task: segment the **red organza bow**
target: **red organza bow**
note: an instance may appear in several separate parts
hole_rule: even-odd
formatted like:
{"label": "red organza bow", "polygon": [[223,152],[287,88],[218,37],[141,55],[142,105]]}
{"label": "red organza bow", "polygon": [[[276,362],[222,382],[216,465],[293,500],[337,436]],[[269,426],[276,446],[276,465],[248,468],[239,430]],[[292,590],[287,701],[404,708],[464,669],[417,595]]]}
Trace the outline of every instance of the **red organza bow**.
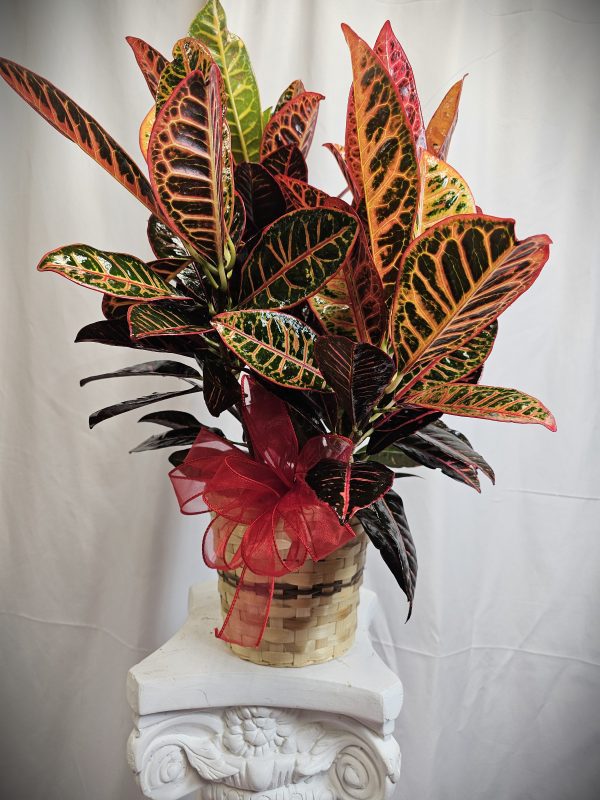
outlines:
{"label": "red organza bow", "polygon": [[342,525],[331,507],[319,499],[304,479],[307,472],[322,459],[331,458],[348,463],[353,453],[353,443],[347,438],[335,435],[316,436],[307,441],[301,450],[285,404],[252,379],[244,376],[242,383],[243,419],[254,457],[245,453],[218,435],[205,429],[201,431],[183,463],[169,473],[183,514],[213,512],[214,517],[203,538],[203,559],[209,567],[228,571],[241,568],[241,574],[229,612],[217,636],[227,641],[247,646],[257,646],[261,641],[268,619],[276,578],[299,569],[308,557],[316,561],[322,559],[355,536],[350,524]]}

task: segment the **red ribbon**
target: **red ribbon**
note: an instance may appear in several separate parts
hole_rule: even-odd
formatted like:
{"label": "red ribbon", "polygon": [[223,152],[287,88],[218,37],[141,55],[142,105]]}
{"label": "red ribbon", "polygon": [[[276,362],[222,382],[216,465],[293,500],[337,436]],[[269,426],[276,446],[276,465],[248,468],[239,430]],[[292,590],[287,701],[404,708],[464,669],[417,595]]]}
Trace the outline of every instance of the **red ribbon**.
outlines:
{"label": "red ribbon", "polygon": [[[203,538],[203,558],[208,567],[229,571],[242,568],[241,574],[229,612],[220,630],[215,630],[216,636],[229,642],[247,646],[256,646],[260,643],[269,617],[275,578],[298,570],[309,556],[314,561],[321,560],[355,536],[350,524],[342,525],[331,507],[319,499],[305,481],[305,474],[323,458],[332,458],[348,464],[353,452],[352,440],[332,434],[312,437],[301,449],[285,404],[252,379],[245,376],[242,381],[242,415],[254,458],[209,430],[202,429],[183,463],[169,473],[183,514],[211,513],[215,515]],[[245,528],[240,544],[228,556],[228,541],[238,526]]]}

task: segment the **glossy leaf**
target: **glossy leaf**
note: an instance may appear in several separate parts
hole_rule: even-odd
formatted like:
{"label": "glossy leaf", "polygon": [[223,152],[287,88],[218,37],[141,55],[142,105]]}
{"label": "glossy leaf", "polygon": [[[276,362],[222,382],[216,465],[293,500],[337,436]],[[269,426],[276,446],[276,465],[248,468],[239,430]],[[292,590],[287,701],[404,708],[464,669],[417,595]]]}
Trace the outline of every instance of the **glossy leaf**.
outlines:
{"label": "glossy leaf", "polygon": [[205,307],[199,306],[195,301],[184,300],[155,303],[134,304],[128,311],[128,320],[132,338],[137,339],[149,336],[182,335],[190,335],[211,332],[210,318]]}
{"label": "glossy leaf", "polygon": [[158,51],[153,47],[141,39],[131,36],[127,36],[126,40],[131,47],[139,67],[145,79],[152,96],[156,97],[160,76],[168,62],[166,58]]}
{"label": "glossy leaf", "polygon": [[348,187],[352,193],[355,199],[359,199],[361,195],[361,191],[356,184],[355,177],[346,162],[344,154],[345,152],[343,146],[337,144],[325,143],[323,146],[332,153],[340,169]]}
{"label": "glossy leaf", "polygon": [[393,32],[390,22],[388,20],[383,26],[375,42],[374,51],[380,59],[391,77],[400,98],[412,132],[418,155],[426,146],[425,127],[413,72],[412,68],[404,50]]}
{"label": "glossy leaf", "polygon": [[111,319],[109,320],[101,320],[84,326],[78,333],[75,339],[75,343],[88,342],[93,342],[111,346],[124,347],[153,352],[174,353],[189,357],[203,348],[204,344],[199,337],[165,337],[155,336],[135,341],[131,339],[127,319]]}
{"label": "glossy leaf", "polygon": [[262,126],[262,115],[258,88],[249,57],[244,43],[239,37],[228,30],[225,13],[218,0],[209,0],[190,25],[190,35],[201,40],[210,50],[222,73],[227,96],[227,116],[232,138],[232,152],[237,163],[258,160]]}
{"label": "glossy leaf", "polygon": [[313,208],[322,207],[337,208],[343,210],[350,210],[350,207],[343,201],[338,198],[330,196],[326,192],[315,187],[305,182],[294,179],[288,176],[277,175],[275,178],[285,195],[289,205],[295,208]]}
{"label": "glossy leaf", "polygon": [[318,115],[319,103],[325,96],[314,92],[304,92],[290,100],[276,113],[272,116],[265,128],[261,141],[260,152],[261,160],[285,145],[296,145],[300,150],[302,154],[306,159],[314,134]]}
{"label": "glossy leaf", "polygon": [[189,258],[189,253],[185,245],[182,241],[162,220],[155,216],[151,216],[148,221],[147,232],[149,243],[157,259],[185,259]]}
{"label": "glossy leaf", "polygon": [[288,102],[299,95],[305,92],[306,90],[302,80],[296,79],[286,88],[279,98],[274,109],[273,113],[277,113]]}
{"label": "glossy leaf", "polygon": [[130,453],[137,453],[172,447],[192,447],[200,429],[199,427],[185,429],[171,430],[150,436],[130,451]]}
{"label": "glossy leaf", "polygon": [[89,416],[89,427],[92,428],[101,422],[132,410],[165,400],[186,395],[200,391],[200,386],[194,385],[188,389],[161,393],[155,392],[149,395],[126,401],[103,408]]}
{"label": "glossy leaf", "polygon": [[448,384],[435,381],[424,381],[418,388],[410,392],[407,399],[413,404],[448,414],[507,422],[542,424],[550,430],[556,431],[556,422],[550,411],[537,399],[514,389],[459,383]]}
{"label": "glossy leaf", "polygon": [[137,422],[146,422],[164,426],[174,430],[183,430],[193,428],[199,433],[202,424],[191,414],[187,412],[176,410],[161,410],[151,412],[140,418]]}
{"label": "glossy leaf", "polygon": [[343,27],[352,56],[354,103],[364,199],[373,259],[382,279],[388,298],[392,293],[401,257],[412,235],[417,198],[418,170],[413,136],[394,84],[372,49],[348,27]]}
{"label": "glossy leaf", "polygon": [[219,360],[212,358],[208,358],[204,361],[203,370],[204,385],[203,390],[204,400],[209,413],[217,418],[221,413],[240,401],[241,395],[240,385],[235,375]]}
{"label": "glossy leaf", "polygon": [[292,212],[280,218],[265,230],[261,239],[244,265],[240,292],[241,306],[246,308],[275,309],[289,308],[315,293],[342,267],[355,240],[358,224],[352,215],[332,209],[305,209]]}
{"label": "glossy leaf", "polygon": [[242,163],[235,169],[235,186],[242,199],[246,215],[245,236],[246,240],[283,215],[286,210],[285,199],[279,186],[271,174],[263,165],[256,163]]}
{"label": "glossy leaf", "polygon": [[161,75],[156,95],[156,114],[160,111],[166,101],[183,80],[194,71],[198,71],[205,75],[209,73],[214,60],[209,50],[203,43],[189,37],[178,40],[173,48],[173,60],[168,62]]}
{"label": "glossy leaf", "polygon": [[308,178],[308,172],[306,162],[299,148],[295,145],[285,145],[272,152],[262,160],[263,166],[267,168],[272,175],[285,175],[306,182]]}
{"label": "glossy leaf", "polygon": [[190,451],[190,447],[185,449],[179,450],[173,452],[169,454],[168,459],[172,466],[177,468],[182,464]]}
{"label": "glossy leaf", "polygon": [[534,236],[520,242],[514,236],[514,221],[481,215],[465,215],[451,218],[433,226],[411,243],[404,256],[392,309],[391,332],[398,368],[405,373],[398,397],[405,392],[425,373],[453,351],[459,349],[488,326],[519,296],[534,282],[548,257],[550,240],[546,235]]}
{"label": "glossy leaf", "polygon": [[393,491],[389,491],[385,496],[372,505],[358,512],[357,516],[370,540],[378,550],[409,602],[407,621],[411,617],[417,574],[417,562],[415,546],[409,528],[401,498]]}
{"label": "glossy leaf", "polygon": [[352,85],[349,92],[347,105],[344,147],[344,156],[346,167],[352,179],[352,184],[356,190],[355,199],[357,203],[363,197],[364,191],[358,135],[354,95],[354,89]]}
{"label": "glossy leaf", "polygon": [[178,298],[176,291],[166,283],[148,266],[133,256],[119,253],[108,253],[83,244],[75,244],[56,249],[44,256],[38,265],[37,270],[55,272],[78,284],[112,295],[146,301],[161,298]]}
{"label": "glossy leaf", "polygon": [[156,107],[153,105],[144,118],[140,126],[139,133],[139,145],[140,149],[145,161],[147,158],[147,154],[149,142],[156,115]]}
{"label": "glossy leaf", "polygon": [[472,214],[476,212],[476,205],[470,189],[462,177],[449,165],[425,149],[421,154],[419,162],[420,185],[419,198],[415,223],[415,237],[435,223],[454,215],[463,214]]}
{"label": "glossy leaf", "polygon": [[234,195],[233,215],[229,227],[229,235],[236,249],[242,241],[247,222],[246,217],[246,210],[242,199],[240,193],[236,191]]}
{"label": "glossy leaf", "polygon": [[114,319],[119,319],[126,318],[128,310],[135,301],[130,298],[118,297],[106,294],[103,294],[101,308],[103,315],[107,320]]}
{"label": "glossy leaf", "polygon": [[421,466],[419,463],[412,459],[396,445],[390,445],[374,455],[370,456],[370,460],[374,460],[387,466],[394,469],[401,468],[413,468]]}
{"label": "glossy leaf", "polygon": [[314,361],[314,345],[317,335],[311,328],[292,316],[272,311],[236,311],[222,313],[213,318],[213,324],[224,342],[242,361],[269,380],[280,385],[303,390],[313,389],[326,391],[325,382]]}
{"label": "glossy leaf", "polygon": [[453,85],[444,97],[427,126],[426,133],[427,149],[431,151],[440,159],[446,160],[452,135],[457,121],[459,104],[464,81],[464,77]]}
{"label": "glossy leaf", "polygon": [[324,459],[314,466],[306,475],[305,480],[321,500],[332,508],[343,523],[352,518],[355,513],[377,501],[391,488],[394,478],[393,472],[383,465],[373,462],[356,462],[346,463],[331,459]]}
{"label": "glossy leaf", "polygon": [[224,195],[231,192],[231,175],[223,171],[223,132],[221,102],[221,78],[217,66],[213,64],[208,73],[193,72],[185,78],[171,94],[158,115],[149,144],[148,157],[152,183],[164,214],[176,231],[210,262],[217,265],[223,264],[226,238],[227,234]]}
{"label": "glossy leaf", "polygon": [[91,382],[104,379],[118,377],[160,376],[167,377],[172,377],[191,380],[192,381],[201,380],[201,375],[195,368],[178,361],[166,360],[156,360],[126,367],[113,372],[94,375],[80,380],[80,386],[82,387]]}
{"label": "glossy leaf", "polygon": [[378,422],[368,442],[367,450],[368,454],[377,454],[395,443],[399,442],[416,431],[436,420],[441,416],[441,412],[434,412],[411,406],[406,406],[381,418]]}
{"label": "glossy leaf", "polygon": [[320,370],[327,383],[334,391],[340,405],[347,415],[355,431],[359,430],[368,417],[393,377],[395,370],[394,361],[380,349],[369,344],[356,343],[343,336],[326,336],[317,338],[315,349],[315,357]]}
{"label": "glossy leaf", "polygon": [[80,147],[149,209],[153,213],[160,215],[150,185],[138,167],[117,142],[85,111],[63,92],[44,78],[13,62],[0,58],[0,74],[9,85],[33,108],[57,130]]}
{"label": "glossy leaf", "polygon": [[498,322],[494,321],[487,327],[462,347],[439,360],[433,368],[425,373],[424,377],[428,380],[450,382],[465,381],[477,371],[481,369],[492,350],[498,330]]}

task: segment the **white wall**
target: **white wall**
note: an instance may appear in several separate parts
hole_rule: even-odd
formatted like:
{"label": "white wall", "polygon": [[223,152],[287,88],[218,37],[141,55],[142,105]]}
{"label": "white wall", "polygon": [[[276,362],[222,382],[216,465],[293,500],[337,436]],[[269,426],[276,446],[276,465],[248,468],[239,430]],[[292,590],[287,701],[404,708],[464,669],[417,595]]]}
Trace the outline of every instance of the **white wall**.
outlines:
{"label": "white wall", "polygon": [[[414,618],[405,627],[403,598],[377,558],[371,559],[367,583],[378,589],[386,613],[377,630],[382,650],[405,682],[406,702],[398,729],[404,760],[399,799],[420,800],[595,800],[600,794],[599,742],[600,644],[598,633],[599,495],[598,244],[598,11],[595,3],[563,0],[405,0],[228,0],[230,25],[248,41],[266,106],[293,77],[325,94],[311,164],[312,180],[333,191],[342,185],[332,158],[317,143],[342,140],[350,65],[338,23],[345,20],[370,42],[389,17],[413,62],[426,118],[455,79],[469,72],[449,161],[466,177],[485,212],[516,217],[520,237],[547,231],[554,240],[551,262],[534,288],[504,315],[485,381],[521,388],[543,399],[557,415],[559,433],[523,426],[456,421],[497,470],[497,486],[484,485],[482,497],[436,473],[400,484],[421,560]],[[124,761],[124,746],[131,724],[123,690],[126,670],[170,635],[184,619],[187,586],[207,575],[200,556],[201,521],[179,517],[169,483],[164,452],[128,456],[128,450],[151,432],[128,414],[88,431],[87,414],[104,405],[175,383],[131,378],[79,388],[78,378],[143,360],[128,350],[71,344],[79,327],[99,317],[100,296],[33,270],[41,254],[61,244],[79,241],[149,257],[144,231],[147,213],[122,188],[2,86],[0,140],[1,199],[0,482],[5,517],[0,557],[1,795],[12,800],[123,800],[140,797]],[[137,157],[137,126],[151,102],[123,36],[140,35],[167,53],[197,9],[195,1],[2,0],[0,23],[0,52],[48,77],[94,114],[129,152]]]}

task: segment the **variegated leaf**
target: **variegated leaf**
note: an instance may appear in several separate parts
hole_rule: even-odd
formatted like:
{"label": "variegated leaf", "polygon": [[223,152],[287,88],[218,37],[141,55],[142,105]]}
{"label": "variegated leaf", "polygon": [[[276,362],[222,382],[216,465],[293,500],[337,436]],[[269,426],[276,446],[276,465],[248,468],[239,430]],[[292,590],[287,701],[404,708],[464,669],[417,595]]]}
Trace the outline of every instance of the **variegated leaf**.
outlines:
{"label": "variegated leaf", "polygon": [[393,412],[377,421],[374,431],[369,440],[367,450],[368,454],[377,454],[389,446],[400,441],[439,418],[442,413],[429,411],[425,409],[407,405],[397,411]]}
{"label": "variegated leaf", "polygon": [[224,411],[240,401],[241,394],[240,385],[236,376],[220,358],[205,358],[203,365],[203,396],[207,409],[212,416],[217,417]]}
{"label": "variegated leaf", "polygon": [[433,368],[422,376],[429,380],[448,382],[464,381],[482,367],[492,350],[498,330],[498,322],[495,321],[460,348],[439,360]]}
{"label": "variegated leaf", "polygon": [[160,278],[152,269],[135,257],[125,254],[104,252],[84,244],[75,244],[56,249],[44,256],[38,265],[37,270],[55,272],[78,284],[112,295],[146,301],[162,298],[180,298],[177,292]]}
{"label": "variegated leaf", "polygon": [[419,196],[414,233],[415,237],[419,235],[433,224],[454,215],[476,213],[476,206],[472,193],[463,178],[449,165],[425,149],[421,154],[419,162],[420,185]]}
{"label": "variegated leaf", "polygon": [[236,189],[240,195],[245,209],[246,219],[244,240],[246,241],[285,213],[286,209],[285,199],[279,186],[275,179],[262,164],[244,162],[235,168],[235,179]]}
{"label": "variegated leaf", "polygon": [[520,242],[514,236],[514,221],[481,215],[467,215],[453,217],[436,224],[411,243],[404,256],[392,309],[391,334],[399,370],[405,373],[398,398],[443,358],[460,349],[495,320],[519,296],[534,282],[548,258],[550,239],[544,235],[534,236]]}
{"label": "variegated leaf", "polygon": [[262,117],[259,91],[249,57],[244,43],[239,37],[228,30],[225,13],[218,0],[209,0],[190,25],[190,35],[202,41],[210,50],[221,71],[227,96],[227,118],[231,132],[233,155],[237,163],[258,160],[262,128]]}
{"label": "variegated leaf", "polygon": [[148,144],[156,116],[156,107],[153,105],[144,118],[140,126],[139,133],[139,142],[140,150],[145,160],[147,158]]}
{"label": "variegated leaf", "polygon": [[292,99],[305,92],[306,90],[302,80],[296,79],[286,88],[279,98],[274,109],[273,113],[277,113],[288,102]]}
{"label": "variegated leaf", "polygon": [[180,259],[185,260],[190,257],[189,253],[185,245],[177,235],[161,220],[155,216],[151,216],[148,221],[147,232],[149,243],[157,259]]}
{"label": "variegated leaf", "polygon": [[513,389],[458,383],[451,384],[434,381],[425,381],[414,391],[410,392],[407,398],[409,402],[415,405],[453,415],[508,422],[541,424],[552,431],[556,431],[556,423],[552,414],[539,400],[524,393]]}
{"label": "variegated leaf", "polygon": [[364,195],[364,191],[357,126],[354,95],[354,89],[352,85],[349,92],[347,105],[344,147],[344,154],[346,167],[351,176],[352,184],[356,188],[355,201],[358,203]]}
{"label": "variegated leaf", "polygon": [[314,345],[317,335],[311,328],[293,316],[272,311],[235,311],[222,313],[213,318],[213,324],[224,342],[243,362],[272,382],[295,389],[326,391],[325,382],[314,361]]}
{"label": "variegated leaf", "polygon": [[358,511],[369,506],[387,493],[393,484],[394,474],[390,469],[376,462],[356,462],[346,463],[331,459],[324,459],[306,473],[306,481],[321,500],[331,506],[343,524]]}
{"label": "variegated leaf", "polygon": [[275,114],[270,119],[263,133],[260,149],[261,161],[278,149],[286,145],[297,145],[305,159],[312,142],[317,121],[319,105],[324,96],[314,92],[304,92],[290,100]]}
{"label": "variegated leaf", "polygon": [[127,315],[131,335],[133,339],[141,339],[149,336],[182,335],[202,334],[212,332],[209,315],[206,308],[199,306],[195,301],[183,300],[154,303],[135,304],[131,306]]}
{"label": "variegated leaf", "polygon": [[283,191],[289,206],[296,209],[326,207],[339,209],[343,211],[350,211],[351,207],[339,198],[330,196],[326,192],[315,187],[303,181],[281,175],[276,175],[275,179]]}
{"label": "variegated leaf", "polygon": [[464,81],[464,77],[452,86],[445,96],[436,110],[427,127],[426,132],[427,149],[431,151],[441,159],[446,160],[452,135],[457,121],[459,104]]}
{"label": "variegated leaf", "polygon": [[413,134],[418,155],[426,146],[425,127],[413,72],[412,68],[404,50],[393,32],[390,22],[388,20],[382,28],[375,43],[374,51],[383,63],[396,87]]}
{"label": "variegated leaf", "polygon": [[[150,139],[148,158],[152,181],[160,206],[173,228],[205,258],[216,265],[223,264],[227,232],[226,227],[224,195],[231,193],[231,175],[223,172],[223,126],[221,102],[221,78],[217,65],[213,64],[208,73],[196,71],[188,75],[171,94],[158,115]],[[229,185],[228,191],[224,191],[224,183]]]}
{"label": "variegated leaf", "polygon": [[152,96],[156,97],[160,76],[165,67],[168,63],[167,59],[158,51],[146,42],[138,38],[131,36],[127,36],[126,40],[131,47],[139,67],[145,79]]}
{"label": "variegated leaf", "polygon": [[261,160],[263,165],[273,175],[283,175],[306,182],[308,178],[308,172],[306,162],[302,154],[297,145],[286,145],[279,148]]}
{"label": "variegated leaf", "polygon": [[0,58],[0,74],[9,85],[33,108],[57,130],[80,147],[149,209],[153,213],[160,216],[150,185],[138,167],[115,140],[84,110],[65,94],[44,78],[13,62]]}
{"label": "variegated leaf", "polygon": [[289,308],[316,293],[342,267],[354,242],[357,232],[357,221],[352,215],[333,209],[301,209],[284,215],[265,230],[260,240],[248,258],[243,268],[240,295],[242,308],[278,309]]}
{"label": "variegated leaf", "polygon": [[402,255],[412,235],[417,198],[418,170],[413,136],[394,84],[378,58],[367,44],[347,26],[343,28],[352,56],[354,104],[365,207],[374,262],[382,278],[387,297],[391,296]]}
{"label": "variegated leaf", "polygon": [[161,75],[156,94],[156,112],[158,113],[174,90],[188,75],[195,71],[205,74],[209,72],[214,60],[208,48],[201,42],[188,36],[177,41],[173,48],[173,60],[168,62]]}
{"label": "variegated leaf", "polygon": [[75,340],[76,343],[87,342],[94,342],[109,346],[124,347],[139,350],[183,355],[187,357],[192,357],[206,346],[202,337],[163,337],[157,336],[135,341],[131,338],[126,318],[102,320],[84,326],[78,333]]}
{"label": "variegated leaf", "polygon": [[355,200],[360,199],[361,193],[355,183],[355,178],[348,165],[346,162],[344,155],[345,151],[343,146],[341,145],[330,143],[325,143],[323,146],[331,152],[335,159],[346,182],[347,186],[352,193]]}

